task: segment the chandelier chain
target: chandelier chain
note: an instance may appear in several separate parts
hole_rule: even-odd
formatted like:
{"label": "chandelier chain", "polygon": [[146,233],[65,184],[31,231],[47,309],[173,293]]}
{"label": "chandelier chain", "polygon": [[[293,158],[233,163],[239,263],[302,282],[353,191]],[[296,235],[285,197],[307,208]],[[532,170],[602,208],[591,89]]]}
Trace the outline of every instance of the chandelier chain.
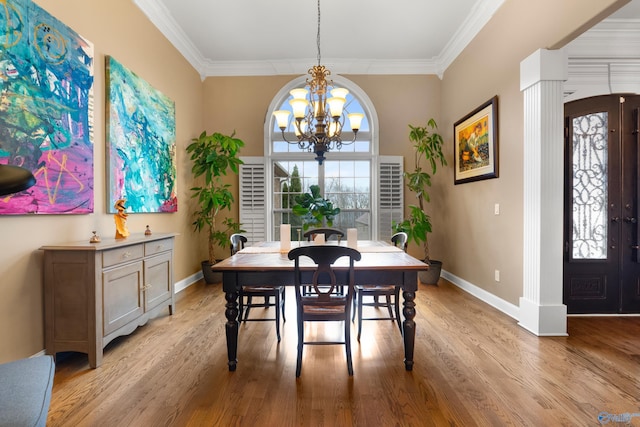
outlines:
{"label": "chandelier chain", "polygon": [[317,5],[318,19],[317,24],[318,22],[317,29],[317,58],[318,64],[320,67],[321,63],[321,46],[320,39],[321,41],[320,32],[320,20],[321,16],[320,0],[318,0]]}

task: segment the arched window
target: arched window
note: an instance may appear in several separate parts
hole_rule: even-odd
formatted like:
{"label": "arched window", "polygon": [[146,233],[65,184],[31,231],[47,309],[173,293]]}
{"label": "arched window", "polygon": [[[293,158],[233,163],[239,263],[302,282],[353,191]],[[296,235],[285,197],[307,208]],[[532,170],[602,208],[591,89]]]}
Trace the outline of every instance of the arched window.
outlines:
{"label": "arched window", "polygon": [[[306,150],[301,150],[296,143],[286,142],[271,113],[276,110],[289,109],[290,90],[305,87],[306,76],[300,76],[283,87],[274,98],[266,114],[265,123],[265,158],[243,158],[245,165],[241,168],[240,219],[250,241],[279,240],[279,225],[291,224],[292,241],[298,240],[298,232],[302,227],[302,219],[292,214],[295,196],[310,191],[311,185],[319,185],[322,196],[341,209],[341,213],[334,219],[333,227],[342,229],[357,228],[359,239],[388,239],[391,234],[391,221],[400,221],[402,214],[402,159],[397,157],[380,159],[378,155],[378,121],[374,106],[364,91],[351,81],[340,76],[333,76],[334,86],[348,89],[346,112],[359,112],[365,114],[355,142],[343,145],[341,149],[327,152],[321,166],[315,159],[315,154]],[[297,141],[291,123],[285,131],[285,138],[290,141]],[[346,124],[342,137],[343,141],[352,141],[353,135]]]}

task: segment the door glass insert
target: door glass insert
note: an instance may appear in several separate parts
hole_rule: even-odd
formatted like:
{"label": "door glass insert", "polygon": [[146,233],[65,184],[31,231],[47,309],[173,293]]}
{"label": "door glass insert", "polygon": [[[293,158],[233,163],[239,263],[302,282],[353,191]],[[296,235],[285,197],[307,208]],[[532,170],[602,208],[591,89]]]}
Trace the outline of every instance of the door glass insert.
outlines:
{"label": "door glass insert", "polygon": [[608,173],[607,167],[608,155],[608,113],[601,112],[573,118],[572,165],[572,187],[573,237],[572,258],[577,259],[607,259],[607,237]]}

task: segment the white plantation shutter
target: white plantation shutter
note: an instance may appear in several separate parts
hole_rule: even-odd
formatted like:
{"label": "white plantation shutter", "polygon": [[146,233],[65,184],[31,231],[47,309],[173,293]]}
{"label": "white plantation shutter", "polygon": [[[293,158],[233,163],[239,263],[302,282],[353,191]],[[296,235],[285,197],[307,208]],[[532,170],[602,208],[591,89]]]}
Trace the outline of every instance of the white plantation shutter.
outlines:
{"label": "white plantation shutter", "polygon": [[403,156],[380,156],[378,160],[378,212],[377,216],[378,220],[378,240],[389,241],[393,233],[392,228],[393,222],[401,222],[404,216],[403,177]]}
{"label": "white plantation shutter", "polygon": [[267,240],[266,231],[267,218],[266,203],[266,170],[263,157],[242,157],[244,164],[240,166],[239,179],[240,186],[239,193],[239,219],[248,241],[248,245]]}

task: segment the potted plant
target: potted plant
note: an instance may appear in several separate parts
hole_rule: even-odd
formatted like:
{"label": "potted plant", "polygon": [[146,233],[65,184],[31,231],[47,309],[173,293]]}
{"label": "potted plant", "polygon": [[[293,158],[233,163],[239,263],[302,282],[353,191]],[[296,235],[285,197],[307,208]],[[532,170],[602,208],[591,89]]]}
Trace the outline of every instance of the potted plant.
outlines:
{"label": "potted plant", "polygon": [[202,262],[203,274],[207,283],[217,283],[221,280],[214,276],[211,267],[218,259],[216,248],[225,249],[229,244],[229,238],[232,233],[242,232],[240,223],[229,217],[220,220],[219,215],[225,209],[230,210],[235,200],[230,190],[231,184],[225,183],[223,178],[229,172],[238,173],[239,165],[243,163],[238,156],[239,149],[244,146],[244,141],[234,137],[235,131],[230,135],[226,135],[216,132],[208,135],[205,130],[199,137],[193,139],[187,150],[193,163],[192,172],[195,178],[204,177],[204,185],[191,188],[193,198],[198,200],[199,208],[194,214],[195,219],[193,223],[194,229],[199,232],[205,229],[208,237],[208,259]]}
{"label": "potted plant", "polygon": [[[443,139],[441,135],[437,133],[437,125],[434,119],[429,119],[426,126],[415,126],[409,125],[410,130],[409,138],[413,145],[415,151],[414,158],[414,170],[404,172],[407,186],[416,196],[418,204],[409,206],[409,217],[398,223],[394,224],[394,230],[406,232],[408,236],[408,241],[414,241],[417,245],[422,245],[424,257],[423,261],[431,266],[427,272],[420,272],[420,281],[427,284],[437,284],[443,262],[430,259],[428,240],[428,233],[432,232],[432,226],[430,218],[425,209],[426,205],[430,200],[428,190],[432,183],[431,178],[436,173],[438,162],[442,166],[448,165],[442,151]],[[422,163],[427,163],[425,168]]]}
{"label": "potted plant", "polygon": [[334,207],[332,202],[322,197],[320,193],[320,186],[311,184],[309,193],[302,193],[294,198],[296,204],[292,208],[293,214],[301,218],[303,230],[305,231],[312,227],[314,228],[326,226],[332,227],[334,218],[340,213],[340,208]]}

